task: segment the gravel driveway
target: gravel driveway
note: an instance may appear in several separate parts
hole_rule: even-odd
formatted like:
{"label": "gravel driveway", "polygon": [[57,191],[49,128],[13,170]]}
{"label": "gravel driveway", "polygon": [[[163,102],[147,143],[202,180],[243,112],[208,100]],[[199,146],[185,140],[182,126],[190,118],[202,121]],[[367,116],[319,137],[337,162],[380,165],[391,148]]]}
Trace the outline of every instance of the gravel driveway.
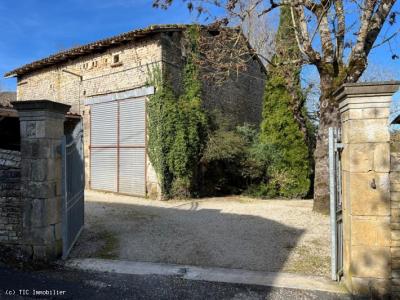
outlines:
{"label": "gravel driveway", "polygon": [[217,198],[197,199],[190,201],[172,201],[164,202],[90,191],[86,193],[86,225],[81,237],[70,256],[76,258],[92,257],[181,264],[200,266],[231,268],[275,272],[279,271],[328,276],[330,263],[329,217],[312,212],[312,200],[256,200],[238,196]]}

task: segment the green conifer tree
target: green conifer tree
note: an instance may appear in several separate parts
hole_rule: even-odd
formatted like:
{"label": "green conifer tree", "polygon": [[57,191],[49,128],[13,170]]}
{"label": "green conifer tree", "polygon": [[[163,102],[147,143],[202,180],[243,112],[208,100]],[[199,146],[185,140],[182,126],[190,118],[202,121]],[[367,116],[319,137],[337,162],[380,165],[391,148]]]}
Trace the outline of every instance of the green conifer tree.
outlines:
{"label": "green conifer tree", "polygon": [[270,153],[266,172],[267,180],[261,185],[261,189],[266,196],[291,197],[302,197],[306,196],[310,188],[310,152],[307,145],[307,125],[304,105],[305,101],[300,82],[301,65],[295,62],[301,55],[297,46],[291,20],[291,13],[289,7],[281,7],[280,22],[276,38],[276,53],[273,60],[275,66],[269,68],[265,91],[263,113],[263,119],[260,132],[260,141]]}

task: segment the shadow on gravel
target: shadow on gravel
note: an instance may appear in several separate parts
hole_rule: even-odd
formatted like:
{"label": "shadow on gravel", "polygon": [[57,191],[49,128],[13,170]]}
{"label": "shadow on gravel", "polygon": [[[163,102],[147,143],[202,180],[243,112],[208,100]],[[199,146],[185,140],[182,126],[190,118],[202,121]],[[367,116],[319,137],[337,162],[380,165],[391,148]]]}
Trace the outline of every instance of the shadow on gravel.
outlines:
{"label": "shadow on gravel", "polygon": [[116,203],[86,202],[86,222],[84,232],[70,255],[74,258],[97,258],[120,259],[136,261],[181,264],[197,266],[231,268],[262,271],[277,272],[282,269],[291,251],[296,245],[304,231],[284,225],[278,222],[252,215],[243,215],[226,213],[213,209],[200,209],[194,205],[187,209],[166,208]]}

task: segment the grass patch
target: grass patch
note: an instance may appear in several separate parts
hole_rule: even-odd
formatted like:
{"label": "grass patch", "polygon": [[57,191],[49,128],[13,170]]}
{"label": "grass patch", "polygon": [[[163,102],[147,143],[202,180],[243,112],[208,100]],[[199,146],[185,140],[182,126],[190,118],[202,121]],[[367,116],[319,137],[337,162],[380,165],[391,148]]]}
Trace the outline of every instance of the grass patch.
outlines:
{"label": "grass patch", "polygon": [[101,241],[102,245],[96,252],[93,256],[98,257],[104,259],[114,259],[118,258],[119,245],[119,241],[115,234],[109,231],[105,230],[101,230],[98,234],[98,239]]}
{"label": "grass patch", "polygon": [[328,256],[320,255],[318,252],[318,242],[311,241],[310,246],[304,245],[298,247],[294,247],[289,251],[295,251],[295,257],[284,269],[284,271],[294,273],[325,276],[329,273],[330,263],[330,257]]}

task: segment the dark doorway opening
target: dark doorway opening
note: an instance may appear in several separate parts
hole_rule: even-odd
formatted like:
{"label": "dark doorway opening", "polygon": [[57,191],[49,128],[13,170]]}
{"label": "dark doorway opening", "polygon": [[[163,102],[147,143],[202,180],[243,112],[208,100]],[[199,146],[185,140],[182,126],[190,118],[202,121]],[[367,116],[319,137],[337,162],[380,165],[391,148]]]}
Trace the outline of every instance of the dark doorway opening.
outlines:
{"label": "dark doorway opening", "polygon": [[5,117],[0,115],[0,149],[2,149],[20,151],[20,128],[19,119],[16,117]]}

